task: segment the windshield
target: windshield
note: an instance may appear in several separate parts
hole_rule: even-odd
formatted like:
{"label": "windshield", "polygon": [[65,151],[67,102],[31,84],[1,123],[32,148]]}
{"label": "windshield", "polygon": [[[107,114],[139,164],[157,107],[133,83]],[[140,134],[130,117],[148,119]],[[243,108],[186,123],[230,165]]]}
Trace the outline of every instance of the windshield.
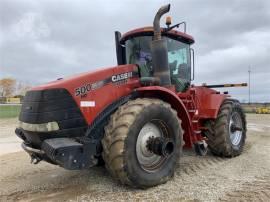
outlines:
{"label": "windshield", "polygon": [[[171,79],[174,85],[175,83],[180,81],[185,83],[190,82],[191,75],[190,58],[189,45],[179,41],[170,38],[166,38],[167,42],[168,50],[168,56],[169,66],[171,74]],[[125,44],[126,48],[126,58],[127,64],[138,64],[140,68],[141,76],[144,77],[152,76],[153,74],[152,59],[151,54],[150,43],[152,39],[152,36],[142,36],[136,37],[127,40]]]}

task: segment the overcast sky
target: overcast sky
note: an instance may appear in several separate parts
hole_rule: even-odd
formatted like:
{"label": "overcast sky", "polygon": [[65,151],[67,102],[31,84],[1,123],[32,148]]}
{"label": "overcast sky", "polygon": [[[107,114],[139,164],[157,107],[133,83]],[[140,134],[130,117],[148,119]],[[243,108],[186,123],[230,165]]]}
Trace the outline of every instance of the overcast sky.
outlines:
{"label": "overcast sky", "polygon": [[[182,21],[187,21],[187,32],[194,37],[196,42],[193,46],[195,53],[196,72],[194,83],[199,84],[203,83],[212,84],[248,82],[248,68],[251,67],[251,101],[270,101],[270,1],[250,0],[221,1],[213,0],[179,0],[175,1],[147,0],[129,1],[125,0],[97,1],[91,0],[79,1],[69,0],[62,1],[46,0],[0,0],[0,78],[9,77],[35,84],[44,83],[62,77],[103,67],[116,65],[114,42],[114,31],[118,30],[123,33],[135,28],[152,25],[153,18],[158,8],[167,3],[171,3],[171,10],[169,14],[172,18],[173,24]],[[235,97],[243,101],[248,101],[248,88],[229,88],[229,92]]]}

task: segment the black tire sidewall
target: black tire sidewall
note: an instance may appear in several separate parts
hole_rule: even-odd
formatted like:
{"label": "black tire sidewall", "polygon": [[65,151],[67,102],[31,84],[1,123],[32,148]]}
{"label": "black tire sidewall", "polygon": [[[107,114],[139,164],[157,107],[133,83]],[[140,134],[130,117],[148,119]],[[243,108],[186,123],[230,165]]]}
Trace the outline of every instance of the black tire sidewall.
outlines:
{"label": "black tire sidewall", "polygon": [[[241,107],[240,108],[240,104],[236,103],[234,103],[233,102],[232,107],[228,115],[227,120],[228,124],[227,125],[227,141],[228,143],[231,147],[233,154],[236,155],[239,153],[241,153],[245,144],[246,134],[246,128],[245,117]],[[242,133],[241,139],[238,145],[233,145],[231,140],[230,137],[230,120],[233,113],[236,113],[234,112],[238,113],[241,119],[242,125],[243,130]]]}
{"label": "black tire sidewall", "polygon": [[[180,126],[178,118],[174,115],[170,109],[164,106],[156,104],[148,106],[138,115],[133,123],[130,128],[127,139],[125,141],[125,155],[124,159],[125,163],[125,167],[128,177],[133,183],[139,187],[148,187],[160,184],[166,182],[169,178],[173,176],[174,171],[176,164],[179,159],[180,154],[181,138],[180,139],[181,133]],[[159,169],[155,170],[155,172],[149,172],[145,170],[141,167],[136,154],[136,144],[139,133],[143,126],[147,123],[153,120],[161,120],[163,124],[165,124],[169,134],[172,139],[174,143],[174,151],[166,160]]]}

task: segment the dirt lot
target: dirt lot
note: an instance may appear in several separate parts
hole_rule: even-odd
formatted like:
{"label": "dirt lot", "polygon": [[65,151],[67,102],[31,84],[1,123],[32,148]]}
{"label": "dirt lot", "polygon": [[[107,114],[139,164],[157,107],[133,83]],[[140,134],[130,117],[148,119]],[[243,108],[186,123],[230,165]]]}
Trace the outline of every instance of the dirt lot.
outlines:
{"label": "dirt lot", "polygon": [[251,114],[247,116],[248,122],[248,134],[246,146],[242,155],[232,159],[226,159],[215,157],[210,154],[204,157],[200,157],[193,154],[193,152],[185,151],[183,156],[180,160],[174,179],[163,185],[145,190],[138,190],[120,185],[111,178],[103,167],[98,167],[85,171],[68,171],[56,166],[50,165],[44,162],[37,165],[30,164],[30,160],[27,154],[21,151],[19,145],[20,140],[14,137],[15,119],[0,120],[0,201],[96,201],[109,201],[116,200],[120,201],[135,200],[195,201],[270,201],[270,115],[259,115]]}

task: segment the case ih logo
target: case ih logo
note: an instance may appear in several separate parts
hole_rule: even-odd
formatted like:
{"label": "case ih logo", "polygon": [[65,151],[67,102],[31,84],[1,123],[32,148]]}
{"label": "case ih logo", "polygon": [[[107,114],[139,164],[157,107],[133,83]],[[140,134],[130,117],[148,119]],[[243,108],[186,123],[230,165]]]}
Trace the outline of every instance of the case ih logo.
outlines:
{"label": "case ih logo", "polygon": [[119,74],[117,75],[113,75],[112,78],[112,82],[116,82],[120,81],[125,80],[132,77],[132,72],[127,72],[125,73]]}
{"label": "case ih logo", "polygon": [[[103,80],[99,81],[96,82],[91,84],[91,83],[86,84],[75,89],[75,96],[84,96],[90,91],[95,90],[102,87],[107,84],[112,82],[113,83],[118,84],[116,85],[124,84],[127,79],[132,77],[133,76],[133,72],[125,72],[127,73],[117,74],[119,75],[114,75]],[[136,75],[135,72],[134,74]]]}

